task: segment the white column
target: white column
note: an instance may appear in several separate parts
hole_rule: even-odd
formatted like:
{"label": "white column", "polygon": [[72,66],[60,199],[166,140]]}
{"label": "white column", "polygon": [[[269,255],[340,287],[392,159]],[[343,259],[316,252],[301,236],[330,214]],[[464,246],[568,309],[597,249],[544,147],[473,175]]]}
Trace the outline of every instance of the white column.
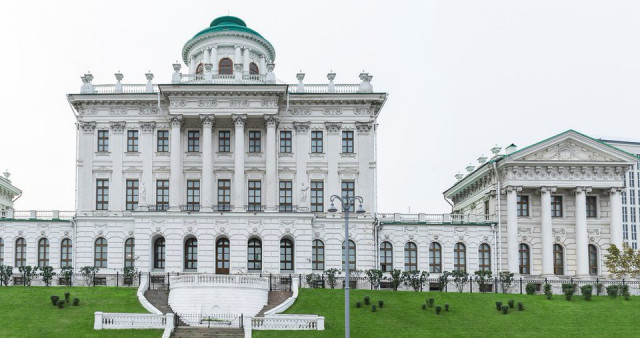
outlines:
{"label": "white column", "polygon": [[79,134],[77,168],[77,179],[76,188],[77,186],[76,207],[77,211],[87,211],[95,208],[92,203],[93,191],[95,185],[92,174],[93,159],[95,150],[95,142],[96,136],[95,132],[96,124],[95,122],[79,122]]}
{"label": "white column", "polygon": [[205,64],[210,63],[211,49],[212,48],[205,48],[203,51],[203,64]]}
{"label": "white column", "polygon": [[277,145],[276,130],[278,119],[275,114],[266,114],[264,117],[266,128],[266,147],[265,152],[266,164],[265,187],[264,191],[266,207],[266,211],[270,211],[274,212],[277,211],[278,182],[277,177],[277,159],[278,155],[276,151]]}
{"label": "white column", "polygon": [[213,45],[211,49],[211,54],[210,63],[212,63],[213,67],[213,74],[216,75],[218,74],[218,62],[217,49],[217,45]]}
{"label": "white column", "polygon": [[235,45],[235,57],[233,61],[234,65],[236,64],[240,64],[242,63],[241,52],[241,46],[239,45]]}
{"label": "white column", "polygon": [[519,247],[518,236],[517,201],[517,195],[518,191],[521,191],[521,187],[508,186],[506,187],[507,203],[507,243],[508,271],[514,273],[519,273]]}
{"label": "white column", "polygon": [[243,73],[245,74],[249,74],[249,67],[250,57],[249,59],[250,53],[250,49],[246,47],[245,47],[243,51]]}
{"label": "white column", "polygon": [[266,60],[264,55],[260,55],[260,70],[259,68],[260,74],[266,74],[267,67],[266,66]]}
{"label": "white column", "polygon": [[111,123],[110,148],[112,163],[112,170],[111,180],[109,188],[109,210],[118,211],[124,210],[123,200],[124,194],[123,189],[124,183],[122,173],[122,161],[124,154],[123,148],[125,123],[123,122]]}
{"label": "white column", "polygon": [[189,73],[193,75],[196,71],[196,63],[195,56],[193,56],[190,58],[189,69]]}
{"label": "white column", "polygon": [[611,238],[610,243],[616,245],[619,249],[623,246],[622,225],[622,211],[621,188],[611,188],[609,197],[610,199],[610,230]]}
{"label": "white column", "polygon": [[576,238],[576,276],[589,276],[588,261],[588,238],[587,225],[586,202],[586,193],[591,191],[591,189],[586,187],[576,187],[575,194],[576,192],[576,212],[575,216],[576,222],[576,228],[575,232]]}
{"label": "white column", "polygon": [[241,212],[245,210],[245,198],[247,194],[245,180],[245,159],[244,128],[247,118],[246,114],[233,114],[232,116],[235,125],[234,158],[234,170],[233,189],[232,193],[234,204],[234,211]]}
{"label": "white column", "polygon": [[180,211],[180,205],[182,190],[182,179],[183,175],[182,171],[183,163],[183,152],[181,142],[181,135],[182,115],[170,116],[171,120],[170,158],[171,168],[169,187],[169,201],[170,211]]}
{"label": "white column", "polygon": [[308,132],[310,124],[309,122],[294,122],[294,126],[296,133],[296,146],[295,150],[296,168],[296,182],[294,182],[294,194],[293,198],[297,198],[297,209],[300,211],[306,212],[310,210],[309,184],[306,165],[310,150],[309,143],[309,136]]}
{"label": "white column", "polygon": [[202,171],[201,194],[201,201],[200,212],[211,212],[214,199],[213,174],[213,159],[212,130],[214,122],[214,115],[200,115],[203,130],[202,161]]}
{"label": "white column", "polygon": [[338,174],[338,163],[340,159],[341,147],[341,136],[340,134],[342,123],[338,122],[325,122],[325,127],[327,131],[326,140],[326,147],[325,151],[327,162],[327,178],[325,184],[326,188],[324,192],[325,200],[324,210],[328,210],[330,204],[329,200],[330,196],[335,195],[341,196],[341,185],[340,178]]}
{"label": "white column", "polygon": [[358,160],[359,170],[357,182],[356,193],[363,198],[363,207],[365,211],[374,215],[376,211],[375,196],[375,168],[376,164],[375,155],[374,124],[373,122],[356,122],[357,137],[356,141],[358,145],[356,155]]}
{"label": "white column", "polygon": [[141,140],[143,168],[143,172],[139,192],[139,210],[148,210],[147,206],[150,204],[155,204],[152,197],[153,191],[153,154],[154,150],[153,143],[153,133],[155,126],[155,122],[141,122],[142,135]]}
{"label": "white column", "polygon": [[551,208],[551,193],[556,191],[556,188],[552,187],[541,187],[541,224],[542,266],[542,275],[553,275],[554,271],[553,266],[553,232]]}

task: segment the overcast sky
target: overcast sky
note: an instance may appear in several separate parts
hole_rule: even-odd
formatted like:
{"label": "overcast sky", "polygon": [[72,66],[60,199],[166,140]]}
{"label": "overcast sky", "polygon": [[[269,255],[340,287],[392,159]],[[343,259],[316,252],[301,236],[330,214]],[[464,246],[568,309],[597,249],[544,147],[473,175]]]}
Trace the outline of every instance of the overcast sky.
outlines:
{"label": "overcast sky", "polygon": [[64,95],[80,92],[80,76],[89,70],[95,75],[94,84],[115,83],[113,73],[122,70],[125,83],[144,83],[144,73],[150,69],[155,75],[155,83],[170,82],[173,62],[180,59],[182,45],[219,15],[234,14],[273,43],[277,53],[275,73],[279,79],[293,84],[298,69],[307,73],[305,83],[325,83],[328,70],[337,72],[336,83],[358,83],[358,72],[365,70],[373,75],[373,89],[390,93],[379,118],[378,151],[378,211],[444,213],[451,210],[441,193],[455,182],[454,175],[497,144],[503,147],[513,142],[521,147],[571,128],[590,135],[640,140],[640,43],[640,2],[636,1],[361,1],[113,1],[82,1],[1,1],[0,10],[0,170],[9,169],[13,183],[24,191],[15,208],[74,210],[75,141],[75,119]]}

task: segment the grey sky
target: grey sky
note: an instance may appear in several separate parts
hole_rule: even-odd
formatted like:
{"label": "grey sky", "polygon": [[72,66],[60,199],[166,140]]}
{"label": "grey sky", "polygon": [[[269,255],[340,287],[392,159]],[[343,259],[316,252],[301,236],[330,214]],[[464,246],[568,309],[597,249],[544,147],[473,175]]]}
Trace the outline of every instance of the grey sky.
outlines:
{"label": "grey sky", "polygon": [[157,83],[170,81],[171,63],[180,58],[182,44],[217,17],[228,13],[239,17],[273,43],[276,50],[276,76],[293,84],[298,69],[307,73],[305,83],[325,83],[328,70],[337,71],[336,83],[358,83],[357,74],[364,69],[374,75],[373,89],[391,94],[379,118],[378,157],[378,211],[397,212],[446,212],[450,210],[440,194],[454,182],[453,175],[497,144],[524,146],[571,128],[590,135],[639,139],[640,112],[640,46],[638,42],[640,3],[633,1],[313,1],[179,1],[40,1],[5,1],[0,4],[0,63],[3,67],[0,88],[0,169],[10,169],[12,182],[24,191],[16,205],[16,209],[74,209],[75,142],[74,119],[64,94],[80,91],[80,76],[89,70],[95,75],[95,84],[116,82],[112,73],[122,70],[125,83],[144,83],[144,73],[151,69]]}

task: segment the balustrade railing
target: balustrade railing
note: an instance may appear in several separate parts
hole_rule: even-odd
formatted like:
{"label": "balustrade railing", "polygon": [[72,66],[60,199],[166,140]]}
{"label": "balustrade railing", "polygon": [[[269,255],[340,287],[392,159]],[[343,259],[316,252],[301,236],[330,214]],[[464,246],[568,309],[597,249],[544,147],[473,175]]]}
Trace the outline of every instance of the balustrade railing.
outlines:
{"label": "balustrade railing", "polygon": [[243,328],[243,314],[230,314],[226,313],[220,314],[186,313],[178,313],[177,315],[180,320],[181,321],[189,326],[196,327],[219,328]]}
{"label": "balustrade railing", "polygon": [[426,214],[422,213],[416,214],[390,213],[379,213],[378,217],[381,222],[408,223],[446,224],[488,224],[495,223],[495,215],[473,214]]}
{"label": "balustrade railing", "polygon": [[95,322],[99,321],[102,323],[96,323],[93,325],[100,325],[100,329],[161,329],[165,328],[167,319],[165,315],[134,313],[107,313],[95,312]]}
{"label": "balustrade railing", "polygon": [[[128,93],[144,93],[148,92],[146,84],[120,84],[121,91],[117,90],[117,84],[97,84],[92,86],[93,90],[93,93],[98,94]],[[153,84],[151,92],[158,92],[158,86]]]}
{"label": "balustrade railing", "polygon": [[75,211],[64,211],[52,210],[48,211],[28,210],[16,210],[10,209],[8,210],[0,210],[0,219],[32,220],[67,220],[72,219],[75,215]]}
{"label": "balustrade railing", "polygon": [[227,275],[205,274],[191,274],[189,275],[170,276],[170,284],[172,288],[198,285],[202,286],[225,285],[247,285],[252,284],[258,287],[267,289],[269,286],[269,282],[267,278],[251,275]]}
{"label": "balustrade railing", "polygon": [[324,330],[324,317],[313,315],[269,315],[271,316],[259,317],[255,317],[251,319],[251,325],[253,330]]}
{"label": "balustrade railing", "polygon": [[[304,84],[302,91],[296,84],[289,84],[289,93],[330,93],[329,84]],[[332,93],[356,93],[360,92],[360,84],[336,84],[333,86],[334,90]]]}

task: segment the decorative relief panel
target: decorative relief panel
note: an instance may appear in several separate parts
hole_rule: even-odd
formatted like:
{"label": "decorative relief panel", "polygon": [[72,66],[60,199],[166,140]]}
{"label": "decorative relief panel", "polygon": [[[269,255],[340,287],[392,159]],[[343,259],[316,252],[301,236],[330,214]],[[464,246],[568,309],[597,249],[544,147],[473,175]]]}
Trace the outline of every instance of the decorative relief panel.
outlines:
{"label": "decorative relief panel", "polygon": [[605,155],[592,149],[579,145],[576,141],[567,140],[534,153],[526,156],[523,158],[524,160],[541,161],[595,161],[604,162],[615,161],[617,160]]}

